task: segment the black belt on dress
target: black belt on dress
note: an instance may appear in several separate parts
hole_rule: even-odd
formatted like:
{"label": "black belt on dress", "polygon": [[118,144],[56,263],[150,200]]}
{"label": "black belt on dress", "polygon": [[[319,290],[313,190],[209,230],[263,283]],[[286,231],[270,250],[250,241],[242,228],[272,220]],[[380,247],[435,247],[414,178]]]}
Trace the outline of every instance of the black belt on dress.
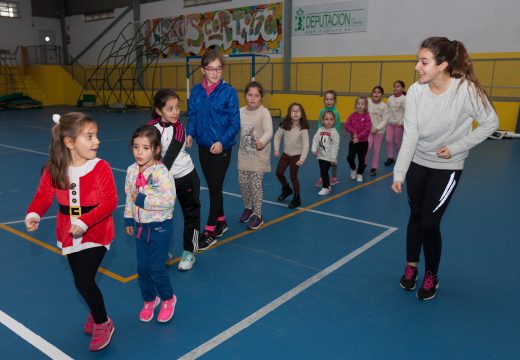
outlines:
{"label": "black belt on dress", "polygon": [[59,204],[59,210],[62,214],[79,217],[83,214],[87,213],[96,207],[98,205],[90,206],[68,206]]}

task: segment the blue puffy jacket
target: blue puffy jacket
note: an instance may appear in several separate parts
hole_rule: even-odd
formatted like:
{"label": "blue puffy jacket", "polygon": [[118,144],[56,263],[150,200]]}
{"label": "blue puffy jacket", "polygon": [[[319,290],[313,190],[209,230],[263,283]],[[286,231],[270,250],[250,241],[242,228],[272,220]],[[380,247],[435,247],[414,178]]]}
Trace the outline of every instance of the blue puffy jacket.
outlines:
{"label": "blue puffy jacket", "polygon": [[230,85],[222,81],[208,96],[206,91],[200,83],[193,88],[188,101],[188,115],[189,119],[187,127],[186,133],[194,138],[199,145],[209,149],[217,141],[221,143],[224,149],[229,149],[236,143],[235,136],[240,129],[240,117],[238,96],[234,88]]}

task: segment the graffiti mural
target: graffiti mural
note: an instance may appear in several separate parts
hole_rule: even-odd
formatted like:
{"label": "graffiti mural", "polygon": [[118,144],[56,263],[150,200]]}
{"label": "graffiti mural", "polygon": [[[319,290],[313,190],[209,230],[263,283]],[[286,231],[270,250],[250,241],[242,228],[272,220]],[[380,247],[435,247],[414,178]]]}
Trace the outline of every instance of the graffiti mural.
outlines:
{"label": "graffiti mural", "polygon": [[160,51],[163,57],[176,57],[188,55],[201,55],[208,47],[218,47],[224,54],[257,53],[263,53],[274,54],[281,53],[282,39],[282,3],[273,3],[271,4],[250,6],[232,9],[221,10],[200,14],[192,14],[156,19],[147,20],[142,28],[142,35],[145,40],[147,51],[154,54]]}

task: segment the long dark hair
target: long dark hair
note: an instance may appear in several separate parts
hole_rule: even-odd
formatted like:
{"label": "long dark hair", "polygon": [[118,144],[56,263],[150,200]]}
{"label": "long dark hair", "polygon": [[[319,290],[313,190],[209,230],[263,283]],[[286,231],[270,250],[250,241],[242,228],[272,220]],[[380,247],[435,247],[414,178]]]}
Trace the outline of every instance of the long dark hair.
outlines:
{"label": "long dark hair", "polygon": [[429,37],[421,43],[420,48],[430,50],[434,56],[437,66],[446,61],[448,65],[446,69],[450,76],[457,79],[467,80],[475,86],[478,95],[481,99],[484,105],[488,106],[490,103],[486,92],[477,78],[467,51],[463,43],[457,40],[450,40],[445,37]]}
{"label": "long dark hair", "polygon": [[55,124],[51,130],[52,138],[50,146],[50,156],[48,161],[45,165],[50,174],[52,186],[59,189],[71,189],[68,174],[68,168],[72,161],[72,156],[70,150],[65,144],[65,138],[69,138],[75,141],[78,136],[81,135],[86,126],[92,124],[97,126],[96,121],[88,115],[80,112],[72,112],[64,115],[59,118],[59,123]]}
{"label": "long dark hair", "polygon": [[394,81],[393,85],[397,84],[396,83],[400,84],[403,90],[402,89],[402,94],[405,95],[406,95],[406,91],[403,89],[405,89],[405,85],[404,81],[400,80],[395,80],[397,81]]}
{"label": "long dark hair", "polygon": [[293,102],[295,103],[290,104],[288,108],[286,116],[284,118],[280,124],[280,127],[285,130],[289,130],[291,129],[293,125],[291,115],[291,110],[293,106],[297,106],[300,108],[301,114],[301,118],[299,123],[300,129],[300,130],[309,129],[309,125],[307,117],[304,109],[302,105],[299,103]]}
{"label": "long dark hair", "polygon": [[130,147],[132,150],[134,139],[141,137],[147,138],[150,142],[151,149],[154,155],[154,160],[160,160],[161,156],[161,152],[156,150],[161,148],[161,134],[158,129],[154,126],[150,125],[143,125],[135,130],[132,136],[130,144]]}
{"label": "long dark hair", "polygon": [[176,92],[170,89],[161,89],[154,95],[151,115],[152,119],[159,119],[162,117],[157,113],[157,109],[161,110],[166,104],[167,101],[171,98],[177,99],[180,103],[180,98],[176,93]]}

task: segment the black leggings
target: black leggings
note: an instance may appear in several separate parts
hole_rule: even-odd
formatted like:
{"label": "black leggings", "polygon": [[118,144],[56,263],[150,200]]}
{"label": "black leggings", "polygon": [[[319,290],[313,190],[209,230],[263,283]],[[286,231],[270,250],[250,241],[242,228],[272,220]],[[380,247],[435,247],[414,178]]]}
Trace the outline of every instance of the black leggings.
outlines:
{"label": "black leggings", "polygon": [[197,171],[194,169],[188,174],[175,180],[177,198],[179,201],[183,215],[184,220],[183,241],[183,249],[192,252],[194,251],[194,244],[198,241],[200,225],[200,208],[201,206],[199,198],[200,190],[200,182]]}
{"label": "black leggings", "polygon": [[210,206],[207,224],[209,226],[216,226],[217,218],[224,215],[223,202],[223,185],[225,177],[231,158],[231,149],[224,150],[219,154],[214,154],[210,153],[209,149],[199,146],[199,159],[204,176],[208,186],[210,198]]}
{"label": "black leggings", "polygon": [[102,246],[98,246],[73,253],[67,255],[67,259],[73,275],[76,288],[87,304],[89,308],[95,323],[100,324],[108,320],[105,306],[102,294],[95,281],[95,277],[98,269],[107,251],[106,247]]}
{"label": "black leggings", "polygon": [[440,225],[442,217],[458,184],[462,170],[444,170],[428,168],[412,162],[406,177],[406,182],[409,204],[411,210],[407,230],[407,262],[419,262],[421,248],[424,248],[425,270],[437,274],[441,256],[442,240],[440,230]]}

